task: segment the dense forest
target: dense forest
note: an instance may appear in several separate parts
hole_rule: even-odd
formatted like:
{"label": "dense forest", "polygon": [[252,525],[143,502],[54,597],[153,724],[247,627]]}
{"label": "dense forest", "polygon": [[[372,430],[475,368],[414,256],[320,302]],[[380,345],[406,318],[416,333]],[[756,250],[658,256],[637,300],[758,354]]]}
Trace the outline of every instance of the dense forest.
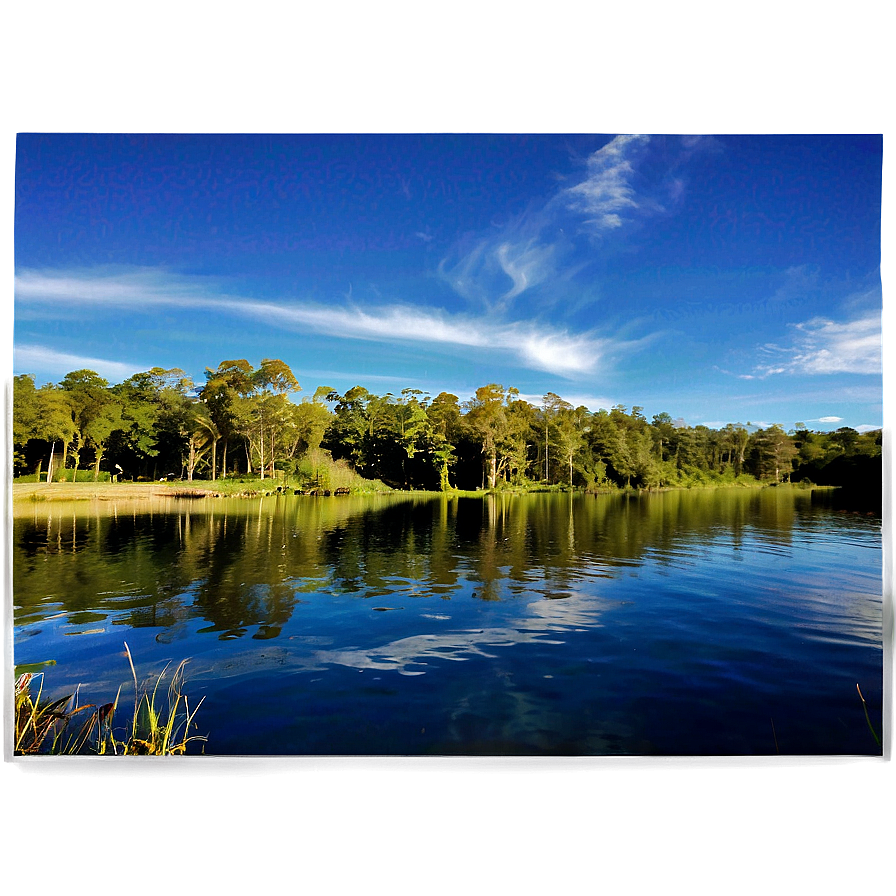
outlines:
{"label": "dense forest", "polygon": [[197,385],[179,369],[154,368],[112,385],[92,370],[70,371],[59,383],[37,387],[31,374],[14,377],[13,439],[15,475],[49,479],[215,479],[234,476],[318,481],[330,462],[345,461],[362,476],[396,488],[443,490],[547,485],[594,489],[682,487],[711,485],[804,482],[822,485],[859,485],[870,491],[881,488],[881,430],[862,433],[847,427],[828,433],[812,431],[799,422],[789,433],[778,424],[763,428],[733,422],[720,429],[687,425],[663,412],[648,420],[639,406],[588,411],[548,392],[538,407],[520,398],[518,390],[493,384],[483,386],[467,401],[445,391],[434,397],[413,388],[377,396],[359,385],[342,394],[324,386],[298,402],[292,398],[301,388],[287,363],[265,358],[257,369],[241,358],[205,370],[205,382]]}

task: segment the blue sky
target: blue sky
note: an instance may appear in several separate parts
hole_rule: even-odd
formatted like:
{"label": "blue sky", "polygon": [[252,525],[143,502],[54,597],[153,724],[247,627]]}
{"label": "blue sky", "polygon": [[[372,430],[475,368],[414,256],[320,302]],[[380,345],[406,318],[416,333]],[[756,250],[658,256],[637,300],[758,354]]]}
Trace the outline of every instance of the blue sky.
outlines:
{"label": "blue sky", "polygon": [[322,384],[342,391],[358,383],[379,394],[409,387],[470,397],[478,386],[493,382],[514,387],[535,404],[547,390],[588,408],[641,405],[648,416],[665,411],[692,424],[804,422],[816,429],[880,427],[882,422],[880,233],[882,140],[878,137],[547,135],[142,136],[25,134],[18,137],[16,165],[14,373],[33,373],[38,383],[57,382],[67,371],[88,366],[114,382],[152,366],[181,367],[197,381],[224,359],[278,357],[290,364],[307,396]]}

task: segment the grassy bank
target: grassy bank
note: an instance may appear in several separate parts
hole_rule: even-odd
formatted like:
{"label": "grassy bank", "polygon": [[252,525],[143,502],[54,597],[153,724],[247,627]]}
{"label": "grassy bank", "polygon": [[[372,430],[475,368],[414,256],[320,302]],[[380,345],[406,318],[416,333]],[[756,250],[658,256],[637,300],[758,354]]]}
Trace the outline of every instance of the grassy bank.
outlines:
{"label": "grassy bank", "polygon": [[[65,482],[41,483],[13,481],[12,494],[14,503],[29,502],[95,500],[113,500],[182,497],[255,497],[277,492],[278,488],[289,492],[309,490],[306,484],[292,479],[262,479],[256,478],[162,482]],[[360,477],[348,478],[345,484],[339,482],[326,490],[332,493],[338,488],[348,489],[350,494],[366,494],[385,493],[393,491],[381,483],[364,480]]]}
{"label": "grassy bank", "polygon": [[55,482],[48,485],[44,483],[27,483],[12,482],[12,496],[15,504],[24,501],[33,502],[56,501],[130,499],[183,496],[185,494],[209,495],[222,493],[220,489],[215,488],[216,483],[206,482],[161,483],[145,482],[122,483],[100,482],[79,482],[75,483]]}
{"label": "grassy bank", "polygon": [[[245,478],[211,481],[207,480],[167,482],[54,482],[50,484],[14,481],[12,485],[13,503],[32,502],[94,500],[104,501],[115,500],[181,497],[253,497],[276,493],[278,488],[291,494],[296,490],[307,490],[307,483],[300,483],[292,479],[272,479]],[[750,482],[724,482],[691,486],[672,486],[640,491],[636,489],[571,489],[567,486],[506,486],[491,490],[450,490],[446,493],[417,491],[409,493],[421,496],[446,494],[451,497],[481,497],[487,494],[510,494],[515,495],[549,493],[629,494],[679,490],[734,488],[824,489],[831,489],[802,483],[775,485],[754,480]],[[350,494],[360,495],[367,494],[401,493],[380,483],[363,479],[356,475],[334,485],[328,490],[332,494],[337,488],[348,489]]]}

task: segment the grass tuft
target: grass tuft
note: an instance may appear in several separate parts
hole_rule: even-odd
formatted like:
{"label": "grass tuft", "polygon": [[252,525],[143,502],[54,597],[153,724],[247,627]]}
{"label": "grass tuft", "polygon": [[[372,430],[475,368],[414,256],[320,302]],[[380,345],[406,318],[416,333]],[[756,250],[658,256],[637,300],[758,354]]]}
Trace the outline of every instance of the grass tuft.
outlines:
{"label": "grass tuft", "polygon": [[[120,687],[114,701],[97,707],[93,704],[78,705],[78,692],[53,701],[41,701],[44,673],[24,672],[15,682],[15,755],[183,755],[192,742],[206,742],[207,737],[188,733],[196,728],[195,717],[203,699],[192,709],[183,691],[186,659],[177,666],[167,685],[167,703],[162,705],[160,692],[170,664],[166,665],[150,688],[140,689],[131,653],[125,641],[125,648],[134,684],[134,710],[121,732],[112,727],[121,696]],[[36,695],[32,695],[32,687],[39,677],[40,682]]]}

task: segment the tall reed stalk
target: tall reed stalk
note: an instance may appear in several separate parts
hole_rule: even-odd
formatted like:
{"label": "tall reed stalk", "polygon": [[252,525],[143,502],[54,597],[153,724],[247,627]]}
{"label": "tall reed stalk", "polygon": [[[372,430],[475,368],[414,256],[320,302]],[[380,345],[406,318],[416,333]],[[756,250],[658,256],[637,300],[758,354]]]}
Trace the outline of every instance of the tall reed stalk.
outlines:
{"label": "tall reed stalk", "polygon": [[[121,696],[121,686],[114,701],[98,707],[93,704],[78,705],[78,692],[53,701],[41,701],[44,673],[25,673],[17,678],[15,688],[15,755],[51,754],[56,755],[176,755],[186,753],[189,744],[208,740],[205,736],[188,733],[196,728],[195,717],[204,697],[191,709],[188,698],[183,692],[186,659],[175,668],[167,687],[167,705],[161,705],[161,686],[170,666],[166,665],[150,687],[140,688],[131,653],[125,641],[125,648],[134,684],[134,710],[121,735],[112,726]],[[37,676],[41,679],[36,696],[32,696],[31,689]]]}

